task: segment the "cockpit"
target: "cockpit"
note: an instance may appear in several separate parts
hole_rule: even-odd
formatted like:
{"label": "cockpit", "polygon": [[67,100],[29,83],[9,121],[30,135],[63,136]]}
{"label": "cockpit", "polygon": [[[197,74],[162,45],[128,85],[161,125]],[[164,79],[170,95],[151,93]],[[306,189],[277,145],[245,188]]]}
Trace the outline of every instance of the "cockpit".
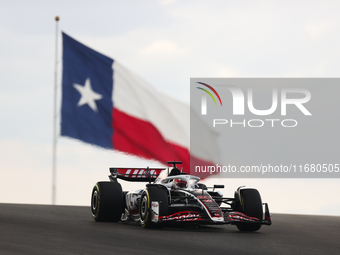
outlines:
{"label": "cockpit", "polygon": [[200,180],[200,178],[195,176],[189,175],[185,174],[187,173],[182,173],[179,169],[174,167],[175,168],[170,168],[163,170],[157,178],[154,183],[162,184],[172,189],[181,189],[194,190],[198,188],[197,184]]}

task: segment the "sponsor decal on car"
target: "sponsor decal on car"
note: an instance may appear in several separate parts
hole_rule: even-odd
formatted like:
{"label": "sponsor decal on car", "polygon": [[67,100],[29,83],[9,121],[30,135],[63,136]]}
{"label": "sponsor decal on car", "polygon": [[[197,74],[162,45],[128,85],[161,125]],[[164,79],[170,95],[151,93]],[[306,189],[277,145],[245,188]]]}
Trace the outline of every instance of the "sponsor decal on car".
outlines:
{"label": "sponsor decal on car", "polygon": [[120,176],[122,176],[132,178],[137,178],[148,177],[149,173],[151,177],[156,178],[160,174],[163,169],[156,169],[149,168],[151,169],[139,168],[114,168],[114,171]]}
{"label": "sponsor decal on car", "polygon": [[156,223],[159,221],[159,203],[155,201],[152,201],[151,206],[151,212],[152,212],[151,216],[151,220]]}
{"label": "sponsor decal on car", "polygon": [[255,217],[251,217],[239,212],[231,212],[229,213],[228,214],[228,220],[231,221],[250,221],[254,222],[259,221],[259,219]]}
{"label": "sponsor decal on car", "polygon": [[201,201],[203,205],[206,209],[212,219],[220,221],[223,221],[222,212],[220,208],[216,202],[209,196],[197,196],[197,198]]}
{"label": "sponsor decal on car", "polygon": [[200,216],[200,214],[196,212],[192,211],[182,211],[184,212],[180,212],[165,216],[161,216],[160,219],[162,221],[196,221],[203,220]]}

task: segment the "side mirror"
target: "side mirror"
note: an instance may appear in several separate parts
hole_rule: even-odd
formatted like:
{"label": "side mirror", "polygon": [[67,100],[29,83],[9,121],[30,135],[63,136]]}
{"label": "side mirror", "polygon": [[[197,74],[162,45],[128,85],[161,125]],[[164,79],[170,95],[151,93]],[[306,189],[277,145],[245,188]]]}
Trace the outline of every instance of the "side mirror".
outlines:
{"label": "side mirror", "polygon": [[214,189],[219,188],[223,189],[224,187],[224,185],[214,185]]}
{"label": "side mirror", "polygon": [[206,185],[202,183],[198,183],[197,186],[198,184],[199,189],[207,190],[207,186]]}

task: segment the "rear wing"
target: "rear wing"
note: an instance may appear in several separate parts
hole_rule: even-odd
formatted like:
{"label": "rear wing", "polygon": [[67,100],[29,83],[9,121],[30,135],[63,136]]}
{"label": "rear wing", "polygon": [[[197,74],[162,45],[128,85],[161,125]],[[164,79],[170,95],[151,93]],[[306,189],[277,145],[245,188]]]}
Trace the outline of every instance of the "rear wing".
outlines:
{"label": "rear wing", "polygon": [[117,181],[117,178],[128,181],[137,182],[153,182],[159,175],[162,171],[166,169],[167,168],[148,168],[150,167],[144,168],[135,168],[112,167],[110,170],[111,175],[109,175],[110,180],[113,181]]}

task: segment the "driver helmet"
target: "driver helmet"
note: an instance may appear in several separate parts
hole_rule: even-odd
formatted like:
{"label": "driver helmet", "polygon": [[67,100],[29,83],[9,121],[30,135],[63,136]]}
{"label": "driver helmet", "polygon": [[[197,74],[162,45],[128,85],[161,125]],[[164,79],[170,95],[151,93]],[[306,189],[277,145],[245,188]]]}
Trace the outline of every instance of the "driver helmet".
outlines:
{"label": "driver helmet", "polygon": [[174,183],[180,188],[187,188],[187,181],[179,179],[174,179]]}

